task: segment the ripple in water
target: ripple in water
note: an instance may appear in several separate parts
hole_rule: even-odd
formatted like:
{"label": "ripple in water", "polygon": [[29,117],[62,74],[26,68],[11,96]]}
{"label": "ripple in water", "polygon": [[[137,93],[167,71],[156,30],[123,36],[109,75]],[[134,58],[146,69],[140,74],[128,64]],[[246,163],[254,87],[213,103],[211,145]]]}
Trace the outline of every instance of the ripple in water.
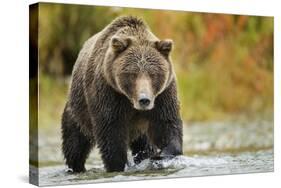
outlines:
{"label": "ripple in water", "polygon": [[106,182],[117,181],[143,180],[148,179],[170,178],[179,177],[186,177],[210,175],[231,174],[243,173],[266,172],[273,171],[273,165],[274,161],[273,154],[273,150],[264,150],[266,151],[250,152],[246,152],[237,154],[211,155],[190,157],[188,156],[178,156],[171,159],[155,160],[150,160],[148,159],[143,161],[137,165],[133,163],[132,159],[129,159],[129,161],[124,172],[107,173],[104,169],[102,163],[94,164],[86,166],[88,170],[86,173],[77,174],[73,174],[65,172],[66,167],[62,165],[40,168],[40,172],[39,179],[40,185],[58,185],[86,183]]}

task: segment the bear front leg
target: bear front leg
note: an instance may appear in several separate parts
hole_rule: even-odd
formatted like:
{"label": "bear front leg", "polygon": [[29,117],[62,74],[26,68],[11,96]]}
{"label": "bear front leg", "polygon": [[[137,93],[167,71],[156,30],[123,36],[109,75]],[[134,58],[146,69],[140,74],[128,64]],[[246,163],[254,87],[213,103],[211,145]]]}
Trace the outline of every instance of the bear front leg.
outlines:
{"label": "bear front leg", "polygon": [[156,98],[155,103],[155,107],[149,115],[150,121],[149,130],[148,130],[150,138],[157,147],[161,149],[160,156],[161,157],[181,155],[182,153],[182,122],[179,111],[179,103],[177,97],[177,93],[175,79],[167,89]]}
{"label": "bear front leg", "polygon": [[97,121],[97,125],[99,126],[96,131],[97,143],[100,150],[101,156],[107,172],[119,172],[124,171],[125,166],[127,162],[127,132],[126,128],[121,124],[123,123],[118,123],[118,121],[111,121],[111,122],[102,120],[104,121]]}
{"label": "bear front leg", "polygon": [[160,120],[155,122],[151,122],[151,124],[149,128],[149,132],[150,136],[153,141],[154,144],[161,150],[159,156],[160,158],[164,158],[168,157],[168,158],[183,154],[182,153],[182,125],[181,120],[173,121],[164,121]]}
{"label": "bear front leg", "polygon": [[71,116],[68,111],[65,110],[62,119],[62,149],[64,157],[69,168],[70,168],[75,172],[83,172],[86,170],[84,165],[87,158],[94,144],[94,141],[90,138],[89,138],[82,134],[76,123],[71,117]]}
{"label": "bear front leg", "polygon": [[147,137],[147,135],[142,135],[140,136],[130,144],[130,146],[135,164],[139,164],[142,161],[146,159],[155,155],[156,153],[156,149],[149,141]]}

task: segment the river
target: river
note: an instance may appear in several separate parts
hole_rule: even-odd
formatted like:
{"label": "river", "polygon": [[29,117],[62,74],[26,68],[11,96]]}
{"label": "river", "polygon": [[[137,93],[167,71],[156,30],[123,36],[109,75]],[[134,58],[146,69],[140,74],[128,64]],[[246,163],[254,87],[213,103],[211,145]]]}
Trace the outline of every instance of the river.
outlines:
{"label": "river", "polygon": [[[249,173],[266,172],[271,172],[274,170],[273,133],[273,121],[258,120],[260,121],[253,121],[198,123],[192,123],[184,127],[184,155],[176,157],[172,159],[157,160],[145,160],[136,166],[132,161],[132,157],[129,157],[125,172],[119,173],[109,173],[105,172],[98,150],[95,148],[86,163],[87,172],[79,174],[73,174],[68,172],[66,167],[63,163],[63,158],[60,149],[60,130],[58,126],[49,130],[41,129],[39,131],[39,185],[43,186],[52,185],[58,185],[88,183],[137,180],[200,176],[213,175]],[[35,167],[31,166],[30,171],[35,173]]]}

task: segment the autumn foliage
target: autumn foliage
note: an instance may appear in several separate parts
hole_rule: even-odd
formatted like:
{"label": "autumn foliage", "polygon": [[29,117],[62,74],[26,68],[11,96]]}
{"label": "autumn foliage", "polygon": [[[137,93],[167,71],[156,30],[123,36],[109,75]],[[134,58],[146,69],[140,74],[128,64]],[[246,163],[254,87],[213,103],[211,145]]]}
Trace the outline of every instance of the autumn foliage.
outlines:
{"label": "autumn foliage", "polygon": [[[144,18],[153,31],[160,39],[169,38],[173,39],[175,46],[172,54],[178,82],[181,102],[181,111],[184,119],[189,121],[198,120],[212,120],[221,119],[235,115],[243,115],[254,117],[268,114],[272,119],[273,104],[273,18],[269,17],[250,16],[173,11],[135,9],[114,7],[101,7],[72,5],[40,4],[39,29],[40,70],[43,79],[47,79],[56,87],[60,87],[56,81],[70,76],[73,65],[80,49],[86,39],[100,30],[116,17],[120,15],[134,15]],[[42,97],[47,96],[50,91],[44,90]],[[61,94],[65,96],[66,90],[63,85]]]}

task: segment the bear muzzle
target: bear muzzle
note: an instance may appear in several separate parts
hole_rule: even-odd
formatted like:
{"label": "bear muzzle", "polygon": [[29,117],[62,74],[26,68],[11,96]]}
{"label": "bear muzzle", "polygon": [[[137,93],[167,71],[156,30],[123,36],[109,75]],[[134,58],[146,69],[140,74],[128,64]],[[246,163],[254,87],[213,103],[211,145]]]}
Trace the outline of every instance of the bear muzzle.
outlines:
{"label": "bear muzzle", "polygon": [[135,101],[134,102],[134,108],[138,110],[151,110],[154,106],[154,98],[145,93],[140,93],[138,96],[137,100]]}

